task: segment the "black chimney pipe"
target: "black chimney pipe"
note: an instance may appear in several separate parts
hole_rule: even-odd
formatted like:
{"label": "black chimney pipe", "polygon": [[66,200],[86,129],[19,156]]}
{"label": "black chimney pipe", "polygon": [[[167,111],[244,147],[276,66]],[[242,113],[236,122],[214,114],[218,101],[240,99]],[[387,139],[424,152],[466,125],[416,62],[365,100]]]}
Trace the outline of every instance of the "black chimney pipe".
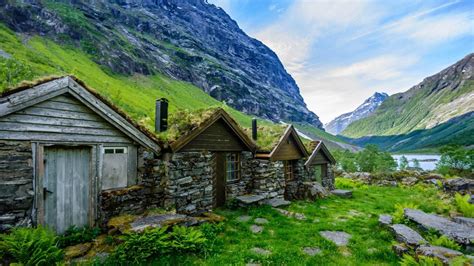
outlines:
{"label": "black chimney pipe", "polygon": [[155,119],[155,132],[163,132],[167,130],[168,126],[168,100],[165,98],[161,98],[156,100]]}
{"label": "black chimney pipe", "polygon": [[258,119],[254,118],[252,120],[252,139],[256,141],[257,139],[257,120]]}

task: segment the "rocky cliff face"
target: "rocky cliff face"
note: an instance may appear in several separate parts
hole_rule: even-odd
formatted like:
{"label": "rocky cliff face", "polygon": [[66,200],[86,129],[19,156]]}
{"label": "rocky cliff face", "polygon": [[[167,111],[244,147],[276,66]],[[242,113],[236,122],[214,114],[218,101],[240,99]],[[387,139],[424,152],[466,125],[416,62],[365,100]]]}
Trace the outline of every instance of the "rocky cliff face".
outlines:
{"label": "rocky cliff face", "polygon": [[[421,82],[405,92],[392,95],[383,102],[371,116],[357,121],[349,125],[341,134],[348,137],[357,138],[366,136],[395,135],[405,134],[417,130],[431,129],[448,121],[454,118],[474,111],[474,54],[469,54],[454,64],[436,74],[426,78]],[[446,135],[447,138],[452,136]]]}
{"label": "rocky cliff face", "polygon": [[223,101],[239,110],[276,121],[285,121],[306,122],[322,129],[319,118],[307,108],[292,77],[288,74],[274,52],[259,41],[247,36],[223,10],[203,0],[68,0],[53,1],[49,0],[8,1],[0,0],[0,20],[16,32],[29,35],[38,34],[65,45],[72,45],[80,48],[88,54],[97,62],[115,73],[129,75],[137,73],[147,75],[160,72],[175,78],[193,83],[215,98]]}
{"label": "rocky cliff face", "polygon": [[389,97],[387,93],[380,93],[376,92],[376,93],[367,99],[359,106],[353,111],[348,113],[343,114],[339,116],[330,122],[325,125],[326,131],[332,134],[336,135],[343,131],[343,130],[353,122],[369,116],[371,114],[381,105],[383,101]]}

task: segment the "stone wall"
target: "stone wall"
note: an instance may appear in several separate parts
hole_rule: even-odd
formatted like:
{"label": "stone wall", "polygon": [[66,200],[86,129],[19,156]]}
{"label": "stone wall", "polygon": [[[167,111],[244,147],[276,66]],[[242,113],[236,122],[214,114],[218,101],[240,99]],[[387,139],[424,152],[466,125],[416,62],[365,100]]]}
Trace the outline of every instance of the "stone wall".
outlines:
{"label": "stone wall", "polygon": [[101,191],[100,196],[100,209],[99,220],[103,226],[111,217],[123,214],[139,214],[148,209],[162,207],[164,199],[164,189],[163,184],[165,173],[165,165],[163,161],[154,157],[153,153],[145,151],[140,147],[138,155],[138,171],[137,184],[129,187],[117,189],[112,189]]}
{"label": "stone wall", "polygon": [[250,152],[241,152],[241,174],[240,179],[235,181],[227,182],[226,191],[226,195],[228,200],[243,195],[250,193],[253,185],[252,181],[253,177],[252,172],[252,166],[253,154]]}
{"label": "stone wall", "polygon": [[164,208],[176,208],[176,212],[193,214],[200,211],[211,210],[213,206],[213,179],[215,168],[215,157],[213,153],[209,152],[182,152],[173,154],[165,161],[167,177],[166,180],[162,183],[165,189],[165,197]]}
{"label": "stone wall", "polygon": [[31,215],[33,207],[34,194],[33,185],[33,164],[31,143],[26,141],[21,142],[5,141],[1,141],[0,144],[0,231],[6,230],[14,226],[27,226],[32,224]]}
{"label": "stone wall", "polygon": [[296,200],[303,199],[301,193],[301,188],[303,184],[303,182],[307,181],[309,178],[308,172],[306,170],[304,166],[304,160],[302,159],[300,160],[295,160],[293,163],[293,172],[294,176],[293,180],[285,180],[285,192],[284,196],[286,200]]}
{"label": "stone wall", "polygon": [[260,159],[255,159],[252,161],[253,183],[252,190],[251,194],[261,195],[268,199],[278,197],[284,197],[285,187],[285,182],[283,165],[283,161],[272,161]]}

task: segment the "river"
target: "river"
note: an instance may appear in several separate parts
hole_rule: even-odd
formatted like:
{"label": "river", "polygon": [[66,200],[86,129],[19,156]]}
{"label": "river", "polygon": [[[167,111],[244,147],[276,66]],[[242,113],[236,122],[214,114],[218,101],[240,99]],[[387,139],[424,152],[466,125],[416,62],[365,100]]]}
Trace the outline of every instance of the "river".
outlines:
{"label": "river", "polygon": [[430,170],[434,170],[436,168],[436,164],[439,160],[440,159],[440,155],[436,155],[416,154],[397,154],[391,156],[399,163],[400,157],[404,156],[408,159],[409,163],[409,166],[412,167],[414,166],[413,162],[414,158],[418,160],[421,168],[428,171]]}

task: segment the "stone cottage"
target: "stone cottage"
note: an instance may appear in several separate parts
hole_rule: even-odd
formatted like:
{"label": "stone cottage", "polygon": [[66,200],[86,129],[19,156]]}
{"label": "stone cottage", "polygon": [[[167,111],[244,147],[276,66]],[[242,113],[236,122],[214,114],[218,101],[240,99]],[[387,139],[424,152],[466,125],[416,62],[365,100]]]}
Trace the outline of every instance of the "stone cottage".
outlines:
{"label": "stone cottage", "polygon": [[[162,154],[165,175],[162,180],[162,184],[165,190],[165,199],[164,208],[174,207],[180,213],[195,213],[223,206],[227,200],[246,194],[251,187],[252,176],[251,171],[251,164],[256,146],[234,119],[221,108],[217,108],[200,115],[202,120],[198,125],[191,126],[192,130],[179,132],[177,140],[171,140]],[[158,124],[165,124],[168,119],[166,108],[157,107],[157,114]],[[158,101],[158,106],[166,106],[166,100],[162,99]],[[166,130],[166,126],[160,130]]]}
{"label": "stone cottage", "polygon": [[161,149],[152,134],[137,125],[114,106],[106,101],[76,78],[67,76],[66,77],[46,79],[2,93],[0,97],[0,229],[4,230],[13,226],[42,224],[50,227],[60,233],[65,231],[68,227],[100,224],[106,217],[122,211],[139,211],[149,205],[158,204],[153,190],[142,185],[148,182],[144,168],[144,160],[139,160],[145,151],[151,154],[158,154]]}
{"label": "stone cottage", "polygon": [[323,142],[319,141],[316,141],[311,143],[315,147],[312,152],[310,156],[304,165],[308,172],[308,180],[316,181],[321,184],[326,188],[330,190],[334,190],[334,175],[332,170],[332,166],[336,165],[336,161]]}

